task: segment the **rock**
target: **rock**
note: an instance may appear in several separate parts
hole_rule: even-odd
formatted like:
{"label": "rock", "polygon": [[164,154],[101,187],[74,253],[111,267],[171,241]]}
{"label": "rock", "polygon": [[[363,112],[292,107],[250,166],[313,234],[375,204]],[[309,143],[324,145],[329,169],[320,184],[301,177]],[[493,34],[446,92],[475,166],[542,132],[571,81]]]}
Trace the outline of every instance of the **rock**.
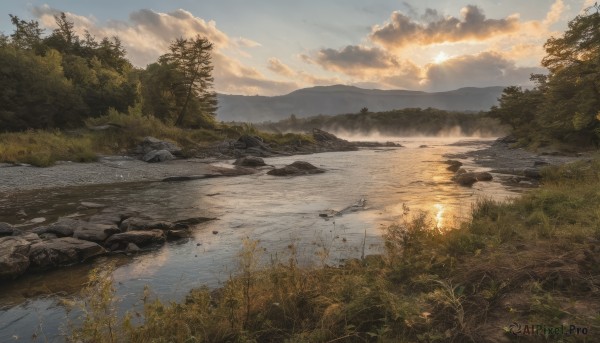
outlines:
{"label": "rock", "polygon": [[259,147],[263,148],[268,147],[262,140],[260,137],[256,136],[247,135],[245,134],[238,138],[237,142],[235,144],[234,142],[234,147],[241,149],[246,149],[255,147]]}
{"label": "rock", "polygon": [[114,234],[122,232],[115,224],[111,224],[87,223],[77,228],[74,232],[73,237],[78,239],[100,243],[104,242],[107,238]]}
{"label": "rock", "polygon": [[454,181],[460,185],[469,187],[473,185],[477,180],[475,176],[471,173],[466,173],[458,175],[454,178]]}
{"label": "rock", "polygon": [[427,148],[430,146],[426,145],[420,145],[419,148]]}
{"label": "rock", "polygon": [[81,202],[80,204],[85,207],[90,208],[102,208],[106,206],[101,204],[90,202]]}
{"label": "rock", "polygon": [[323,173],[326,171],[319,168],[307,162],[297,161],[293,163],[282,168],[270,170],[267,174],[277,176],[293,176],[310,174]]}
{"label": "rock", "polygon": [[219,233],[219,232],[215,230],[211,232],[213,233],[211,234],[215,235]]}
{"label": "rock", "polygon": [[523,175],[526,177],[534,179],[541,179],[542,177],[542,176],[539,170],[531,168],[527,168],[523,170]]}
{"label": "rock", "polygon": [[7,279],[14,278],[23,273],[30,266],[29,254],[31,243],[28,241],[20,237],[14,237],[4,237],[0,238],[0,279]]}
{"label": "rock", "polygon": [[133,243],[129,243],[125,249],[126,252],[139,252],[141,250],[137,245]]}
{"label": "rock", "polygon": [[156,151],[165,150],[174,155],[180,155],[182,150],[179,146],[171,142],[163,141],[153,137],[145,137],[143,141],[134,149],[134,153],[141,154],[147,154],[152,151]]}
{"label": "rock", "polygon": [[65,237],[61,238],[57,238],[44,241],[32,245],[29,254],[29,259],[31,263],[31,267],[38,269],[46,269],[65,265],[69,265],[83,261],[91,257],[103,254],[107,251],[98,244],[70,237]]}
{"label": "rock", "polygon": [[106,240],[105,245],[112,250],[124,250],[131,242],[139,247],[143,247],[151,244],[164,243],[165,239],[165,234],[162,230],[154,229],[155,230],[143,231],[131,231],[117,234],[113,235]]}
{"label": "rock", "polygon": [[167,233],[167,237],[170,239],[176,239],[189,238],[191,235],[190,231],[185,229],[179,229],[175,230],[168,230]]}
{"label": "rock", "polygon": [[59,237],[56,234],[52,233],[42,233],[38,236],[43,240],[45,240],[57,238]]}
{"label": "rock", "polygon": [[252,148],[248,148],[245,150],[245,154],[248,155],[260,157],[269,157],[273,155],[269,150],[265,150],[264,148],[260,147],[250,147]]}
{"label": "rock", "polygon": [[142,160],[149,163],[153,163],[162,162],[175,159],[175,158],[169,151],[165,150],[154,150],[149,152],[143,156]]}
{"label": "rock", "polygon": [[317,141],[321,142],[328,141],[335,141],[339,139],[338,137],[332,134],[322,130],[314,128],[312,132],[313,138]]}
{"label": "rock", "polygon": [[120,226],[120,230],[123,232],[132,231],[139,231],[159,229],[160,230],[168,230],[172,228],[173,224],[169,222],[152,219],[146,218],[135,217],[131,217],[123,221]]}
{"label": "rock", "polygon": [[0,237],[8,236],[12,236],[14,233],[16,229],[11,225],[7,223],[3,222],[0,222]]}
{"label": "rock", "polygon": [[255,167],[264,166],[266,165],[263,159],[259,157],[252,156],[248,156],[246,157],[239,158],[232,164],[236,165],[250,167]]}
{"label": "rock", "polygon": [[464,168],[460,168],[456,173],[458,175],[467,173],[467,172]]}
{"label": "rock", "polygon": [[448,160],[443,163],[445,163],[449,165],[446,169],[453,172],[457,172],[463,164],[462,162],[455,160]]}
{"label": "rock", "polygon": [[61,218],[56,222],[48,226],[35,228],[31,231],[37,234],[47,233],[51,233],[56,235],[59,237],[65,237],[72,236],[75,229],[82,225],[83,221],[67,218]]}
{"label": "rock", "polygon": [[19,236],[18,237],[26,240],[32,244],[38,243],[42,241],[42,238],[38,235],[34,233],[28,232],[29,233],[24,233]]}
{"label": "rock", "polygon": [[123,219],[122,215],[118,213],[114,212],[112,213],[102,213],[94,215],[88,219],[90,223],[119,225]]}
{"label": "rock", "polygon": [[490,173],[486,172],[476,172],[478,173],[474,173],[474,175],[478,182],[479,181],[489,181],[493,180],[493,176]]}
{"label": "rock", "polygon": [[545,161],[534,161],[534,167],[545,166],[549,165],[549,163]]}
{"label": "rock", "polygon": [[34,218],[30,220],[29,219],[29,223],[34,224],[38,224],[42,223],[46,221],[46,218],[42,217],[36,217],[38,218]]}

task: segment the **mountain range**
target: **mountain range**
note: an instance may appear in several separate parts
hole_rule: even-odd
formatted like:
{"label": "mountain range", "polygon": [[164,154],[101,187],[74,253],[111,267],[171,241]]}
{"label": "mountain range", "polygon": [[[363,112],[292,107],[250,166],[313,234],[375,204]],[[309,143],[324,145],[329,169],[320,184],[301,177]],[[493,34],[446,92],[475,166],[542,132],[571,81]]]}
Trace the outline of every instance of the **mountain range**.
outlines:
{"label": "mountain range", "polygon": [[470,87],[450,91],[429,93],[420,91],[365,89],[352,86],[338,85],[322,86],[300,89],[285,95],[277,96],[251,96],[218,94],[219,107],[217,111],[217,118],[222,121],[234,121],[253,122],[276,121],[287,118],[293,113],[299,118],[322,114],[328,115],[356,113],[366,106],[371,112],[387,111],[395,109],[412,108],[433,108],[456,111],[477,111],[488,110],[491,106],[496,105],[504,87],[486,87],[482,88]]}

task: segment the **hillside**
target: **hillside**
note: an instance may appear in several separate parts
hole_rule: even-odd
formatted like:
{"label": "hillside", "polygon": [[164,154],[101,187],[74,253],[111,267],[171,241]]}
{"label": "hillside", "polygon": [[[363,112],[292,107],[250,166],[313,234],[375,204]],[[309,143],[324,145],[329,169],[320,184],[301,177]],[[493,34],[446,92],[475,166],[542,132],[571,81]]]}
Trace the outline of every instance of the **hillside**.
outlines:
{"label": "hillside", "polygon": [[465,88],[444,92],[430,93],[418,91],[363,89],[357,87],[340,85],[307,88],[295,91],[286,95],[270,97],[262,96],[218,95],[219,107],[217,111],[217,119],[224,121],[241,121],[252,122],[277,121],[288,117],[293,114],[300,118],[321,114],[332,114],[355,113],[365,106],[374,112],[386,111],[405,108],[426,108],[430,107],[444,110],[459,111],[476,111],[487,110],[497,103],[497,99],[501,94],[503,87]]}

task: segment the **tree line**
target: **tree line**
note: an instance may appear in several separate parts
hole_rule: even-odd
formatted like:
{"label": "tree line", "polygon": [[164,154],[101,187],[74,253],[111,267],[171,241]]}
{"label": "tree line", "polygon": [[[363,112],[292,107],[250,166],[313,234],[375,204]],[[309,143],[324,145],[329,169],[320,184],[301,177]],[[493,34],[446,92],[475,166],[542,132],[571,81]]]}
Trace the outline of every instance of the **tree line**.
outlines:
{"label": "tree line", "polygon": [[0,34],[0,132],[34,129],[74,128],[82,126],[86,119],[105,115],[110,108],[120,112],[128,112],[130,108],[139,107],[144,115],[153,116],[168,124],[184,127],[211,127],[215,125],[215,114],[217,106],[216,94],[212,89],[213,82],[211,57],[212,43],[202,37],[174,39],[167,52],[145,68],[136,68],[126,57],[126,51],[118,37],[105,37],[99,40],[86,31],[82,37],[77,34],[73,23],[65,14],[55,15],[56,28],[47,35],[37,21],[25,21],[14,15],[9,15],[15,31],[10,35]]}
{"label": "tree line", "polygon": [[321,115],[305,118],[298,118],[292,114],[289,118],[276,122],[269,122],[257,124],[258,128],[269,131],[282,132],[290,132],[306,131],[316,128],[332,131],[343,131],[358,134],[367,134],[375,132],[386,135],[394,136],[403,135],[428,135],[433,136],[449,134],[476,135],[501,135],[505,129],[494,119],[487,117],[482,113],[449,111],[430,108],[423,109],[419,108],[410,108],[379,112],[370,112],[367,108],[363,108],[357,113],[337,115]]}
{"label": "tree line", "polygon": [[504,89],[498,104],[489,111],[489,115],[510,126],[515,136],[520,139],[523,145],[546,146],[558,141],[577,146],[599,146],[600,140],[600,7],[596,4],[569,22],[568,28],[561,37],[551,37],[544,45],[547,54],[542,61],[542,65],[548,69],[549,74],[534,74],[530,77],[537,84],[532,90],[514,86]]}

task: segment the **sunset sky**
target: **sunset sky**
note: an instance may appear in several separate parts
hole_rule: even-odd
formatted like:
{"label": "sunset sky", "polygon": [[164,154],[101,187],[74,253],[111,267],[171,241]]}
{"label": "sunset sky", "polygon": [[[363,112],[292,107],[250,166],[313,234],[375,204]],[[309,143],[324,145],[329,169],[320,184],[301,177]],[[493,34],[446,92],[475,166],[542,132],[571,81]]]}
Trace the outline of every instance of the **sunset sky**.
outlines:
{"label": "sunset sky", "polygon": [[139,67],[144,67],[166,52],[170,41],[178,37],[207,36],[215,45],[213,59],[216,90],[221,93],[255,95],[280,95],[301,88],[319,85],[344,84],[367,88],[442,91],[468,86],[486,86],[529,85],[529,74],[543,71],[539,63],[544,54],[543,45],[548,37],[562,33],[571,19],[595,0],[491,0],[435,1],[431,0],[385,1],[381,0],[369,1],[348,0],[262,1],[229,0],[213,1],[176,0],[170,1],[70,1],[66,0],[42,1],[3,0],[1,5],[0,31],[8,35],[13,31],[8,14],[14,14],[24,19],[37,19],[48,32],[54,27],[54,14],[64,11],[75,24],[78,31],[88,30],[98,38],[116,35],[120,37],[132,62]]}

